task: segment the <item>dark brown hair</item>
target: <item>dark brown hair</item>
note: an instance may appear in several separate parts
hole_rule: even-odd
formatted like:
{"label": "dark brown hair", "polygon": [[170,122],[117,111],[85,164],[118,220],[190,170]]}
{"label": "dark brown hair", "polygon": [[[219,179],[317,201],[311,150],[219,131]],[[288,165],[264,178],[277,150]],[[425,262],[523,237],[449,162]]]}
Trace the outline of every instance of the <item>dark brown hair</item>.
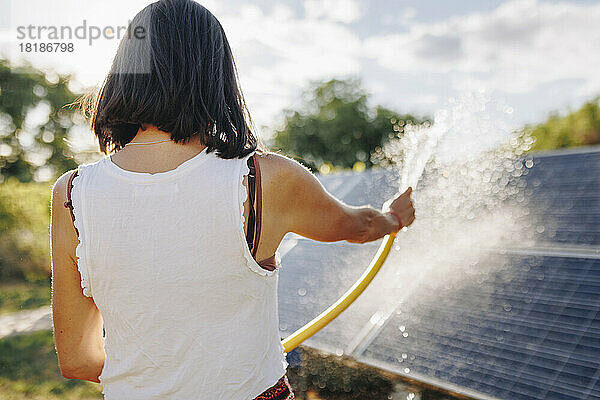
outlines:
{"label": "dark brown hair", "polygon": [[161,0],[147,6],[134,17],[121,41],[110,70],[97,94],[88,96],[82,102],[91,115],[91,126],[99,141],[100,149],[104,154],[118,150],[134,138],[143,123],[154,125],[164,132],[169,132],[173,141],[186,143],[192,136],[199,135],[208,152],[216,151],[220,158],[241,158],[258,148],[266,152],[265,146],[253,131],[254,127],[239,86],[237,70],[229,44],[222,26],[213,14],[200,4],[190,0]]}

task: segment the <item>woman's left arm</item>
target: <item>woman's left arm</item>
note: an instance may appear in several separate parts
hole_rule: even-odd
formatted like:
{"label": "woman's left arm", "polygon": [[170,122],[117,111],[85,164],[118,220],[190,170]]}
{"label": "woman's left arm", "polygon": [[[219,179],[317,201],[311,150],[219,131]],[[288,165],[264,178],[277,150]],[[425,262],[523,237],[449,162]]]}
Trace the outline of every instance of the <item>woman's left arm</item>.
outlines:
{"label": "woman's left arm", "polygon": [[68,179],[72,170],[58,178],[53,187],[51,206],[51,254],[52,276],[52,308],[54,336],[61,374],[66,378],[87,380],[100,383],[98,377],[103,369],[105,358],[103,343],[103,322],[101,314],[92,298],[83,294],[80,282],[81,277],[77,267],[76,248],[79,240],[71,218],[70,210],[63,205],[67,198],[66,192]]}

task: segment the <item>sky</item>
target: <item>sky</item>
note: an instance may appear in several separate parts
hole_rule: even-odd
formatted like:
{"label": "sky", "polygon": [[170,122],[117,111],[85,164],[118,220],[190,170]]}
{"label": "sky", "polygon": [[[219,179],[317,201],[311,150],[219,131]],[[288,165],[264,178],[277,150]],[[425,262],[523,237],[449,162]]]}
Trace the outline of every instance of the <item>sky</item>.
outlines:
{"label": "sky", "polygon": [[[283,109],[298,108],[302,100],[301,94],[313,81],[333,79],[359,78],[373,105],[382,105],[402,113],[432,116],[452,99],[466,93],[480,91],[510,106],[518,124],[541,122],[553,111],[565,112],[600,94],[600,1],[480,0],[435,1],[431,0],[208,0],[200,2],[216,16],[223,26],[233,51],[240,79],[240,84],[254,122],[265,140],[283,123]],[[130,0],[77,1],[73,0],[0,0],[0,53],[18,65],[25,59],[37,68],[74,74],[76,90],[100,84],[108,71],[118,44],[118,39],[73,39],[74,52],[56,53],[22,53],[19,45],[34,40],[18,39],[18,26],[77,26],[115,27],[124,26],[150,1]]]}

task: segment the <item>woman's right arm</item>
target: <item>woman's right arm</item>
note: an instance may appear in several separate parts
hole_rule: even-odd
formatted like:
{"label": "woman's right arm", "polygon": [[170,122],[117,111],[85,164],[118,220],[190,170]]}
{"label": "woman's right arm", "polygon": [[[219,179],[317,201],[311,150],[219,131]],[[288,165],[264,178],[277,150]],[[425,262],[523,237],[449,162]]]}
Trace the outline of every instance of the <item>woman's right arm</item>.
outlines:
{"label": "woman's right arm", "polygon": [[[400,228],[398,220],[392,213],[379,211],[370,206],[364,206],[356,207],[347,205],[329,193],[315,176],[305,167],[296,161],[276,153],[272,153],[278,165],[277,182],[280,203],[285,207],[284,222],[288,232],[293,232],[311,239],[324,242],[331,242],[343,240],[353,243],[364,243],[376,240],[392,232],[397,232]],[[404,208],[399,209],[399,202],[395,201],[391,208],[396,214],[402,214],[402,225],[408,226],[414,218],[414,210],[409,198]]]}

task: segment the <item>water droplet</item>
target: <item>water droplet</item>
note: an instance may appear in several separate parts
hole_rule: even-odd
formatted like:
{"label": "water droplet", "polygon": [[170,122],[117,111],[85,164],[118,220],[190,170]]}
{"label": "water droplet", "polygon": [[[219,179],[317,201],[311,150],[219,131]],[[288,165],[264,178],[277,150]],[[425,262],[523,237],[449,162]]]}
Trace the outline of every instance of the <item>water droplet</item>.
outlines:
{"label": "water droplet", "polygon": [[544,273],[540,273],[537,275],[537,279],[540,280],[544,280]]}
{"label": "water droplet", "polygon": [[409,336],[408,332],[405,332],[401,335],[405,338]]}
{"label": "water droplet", "polygon": [[302,288],[298,289],[298,295],[301,296],[305,296],[307,294],[307,290],[305,288]]}
{"label": "water droplet", "polygon": [[402,357],[404,359],[408,358],[408,356],[405,352],[404,354],[403,352]]}
{"label": "water droplet", "polygon": [[404,368],[404,372],[408,374],[410,372],[410,368]]}
{"label": "water droplet", "polygon": [[406,328],[404,325],[400,325],[402,326],[399,326],[399,330],[402,332],[403,332],[407,329]]}

